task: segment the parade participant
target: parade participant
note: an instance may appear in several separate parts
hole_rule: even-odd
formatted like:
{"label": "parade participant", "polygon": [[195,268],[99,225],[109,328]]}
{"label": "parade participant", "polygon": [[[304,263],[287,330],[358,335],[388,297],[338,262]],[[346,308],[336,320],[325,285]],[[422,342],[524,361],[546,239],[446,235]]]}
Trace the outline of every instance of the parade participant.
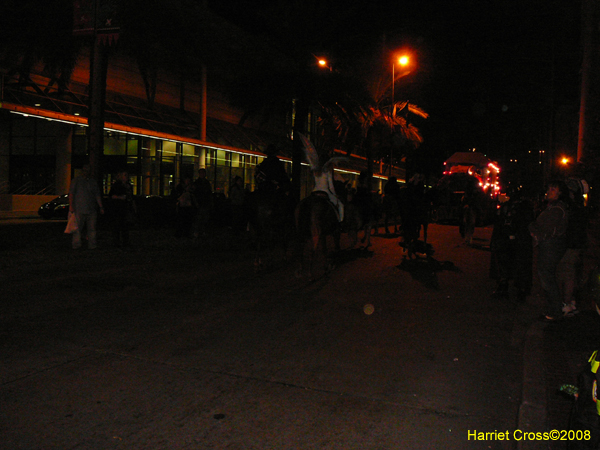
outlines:
{"label": "parade participant", "polygon": [[258,189],[264,192],[275,193],[273,192],[285,193],[289,192],[291,188],[291,183],[282,161],[277,156],[277,148],[272,144],[270,144],[265,151],[267,156],[257,167],[255,176]]}
{"label": "parade participant", "polygon": [[304,145],[305,154],[311,167],[315,182],[314,188],[312,192],[325,192],[330,202],[334,208],[339,222],[341,223],[344,219],[344,205],[340,198],[336,195],[333,177],[333,168],[335,164],[347,161],[347,158],[341,157],[332,157],[322,165],[317,151],[310,141],[304,135],[300,134],[299,135]]}

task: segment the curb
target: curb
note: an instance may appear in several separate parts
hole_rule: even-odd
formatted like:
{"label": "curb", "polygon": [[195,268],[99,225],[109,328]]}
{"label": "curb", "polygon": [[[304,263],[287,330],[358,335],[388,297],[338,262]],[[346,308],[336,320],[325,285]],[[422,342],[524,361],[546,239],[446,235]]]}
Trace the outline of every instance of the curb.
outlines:
{"label": "curb", "polygon": [[[523,352],[523,380],[522,397],[518,415],[518,428],[524,432],[538,432],[545,429],[547,424],[547,410],[546,387],[544,368],[544,350],[543,345],[544,331],[546,324],[536,321],[528,330],[526,334]],[[527,441],[519,441],[516,447],[520,450],[538,449],[547,448],[545,442]]]}

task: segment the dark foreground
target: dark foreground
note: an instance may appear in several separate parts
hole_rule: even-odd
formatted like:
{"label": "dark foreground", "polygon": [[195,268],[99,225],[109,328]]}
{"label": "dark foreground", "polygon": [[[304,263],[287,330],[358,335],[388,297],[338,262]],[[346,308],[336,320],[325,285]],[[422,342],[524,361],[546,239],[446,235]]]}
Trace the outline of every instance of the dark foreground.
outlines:
{"label": "dark foreground", "polygon": [[[474,246],[462,245],[456,227],[435,225],[430,228],[430,240],[436,251],[431,261],[402,262],[398,238],[374,236],[370,250],[345,250],[338,256],[336,269],[311,281],[295,277],[298,261],[286,260],[278,249],[267,254],[265,271],[254,274],[253,256],[244,238],[233,239],[223,232],[197,246],[173,239],[171,231],[143,230],[134,232],[132,250],[110,249],[110,236],[101,232],[97,251],[72,251],[62,223],[46,223],[36,229],[1,227],[0,268],[0,406],[0,449],[395,449],[399,448],[516,449],[516,440],[469,440],[470,432],[517,431],[521,399],[525,334],[540,310],[540,299],[534,294],[526,305],[490,298],[494,286],[488,275],[490,229],[477,228]],[[564,414],[562,402],[554,407],[557,417]],[[374,313],[365,315],[365,304],[373,305]]]}

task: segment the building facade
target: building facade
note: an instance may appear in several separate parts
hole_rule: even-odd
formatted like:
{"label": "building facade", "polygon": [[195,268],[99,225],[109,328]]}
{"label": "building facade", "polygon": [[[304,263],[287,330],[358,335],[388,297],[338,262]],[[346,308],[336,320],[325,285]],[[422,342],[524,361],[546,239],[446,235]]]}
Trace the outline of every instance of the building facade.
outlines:
{"label": "building facade", "polygon": [[[247,121],[244,126],[238,125],[244,112],[234,108],[217,92],[211,89],[210,68],[203,82],[191,82],[172,75],[167,69],[158,71],[153,105],[149,108],[143,78],[134,61],[115,51],[110,54],[107,76],[103,151],[100,160],[100,174],[103,191],[107,194],[116,172],[126,169],[130,174],[136,196],[167,196],[183,177],[197,178],[199,168],[205,168],[213,189],[226,195],[234,177],[240,176],[249,190],[254,189],[254,171],[265,155],[268,144],[275,144],[291,175],[291,136],[293,113],[291,106],[289,116],[267,124]],[[0,203],[0,209],[14,209],[14,202],[6,201],[7,196],[23,195],[34,196],[60,195],[68,192],[70,181],[88,159],[87,136],[89,93],[89,54],[82,50],[67,88],[59,89],[53,81],[45,75],[41,66],[33,70],[26,80],[0,66],[0,194],[5,198]],[[336,176],[352,182],[367,165],[362,158],[352,158],[350,167],[336,169]],[[312,178],[307,165],[302,170],[302,197],[312,190]],[[381,169],[375,175],[374,188],[381,190],[385,167],[375,166]],[[393,175],[404,178],[396,168]]]}

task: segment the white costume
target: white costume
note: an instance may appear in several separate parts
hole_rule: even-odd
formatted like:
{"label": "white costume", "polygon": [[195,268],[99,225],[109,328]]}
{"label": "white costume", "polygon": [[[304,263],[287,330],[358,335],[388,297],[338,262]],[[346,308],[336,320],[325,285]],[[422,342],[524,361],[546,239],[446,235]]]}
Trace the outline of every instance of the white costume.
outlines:
{"label": "white costume", "polygon": [[329,159],[326,163],[321,166],[319,160],[318,153],[310,141],[304,135],[299,134],[304,146],[305,153],[308,161],[310,163],[315,181],[315,185],[313,192],[318,191],[322,191],[326,193],[330,201],[335,207],[339,221],[342,222],[344,218],[344,205],[335,193],[333,181],[333,165],[340,162],[347,161],[347,158],[341,157],[334,157]]}

